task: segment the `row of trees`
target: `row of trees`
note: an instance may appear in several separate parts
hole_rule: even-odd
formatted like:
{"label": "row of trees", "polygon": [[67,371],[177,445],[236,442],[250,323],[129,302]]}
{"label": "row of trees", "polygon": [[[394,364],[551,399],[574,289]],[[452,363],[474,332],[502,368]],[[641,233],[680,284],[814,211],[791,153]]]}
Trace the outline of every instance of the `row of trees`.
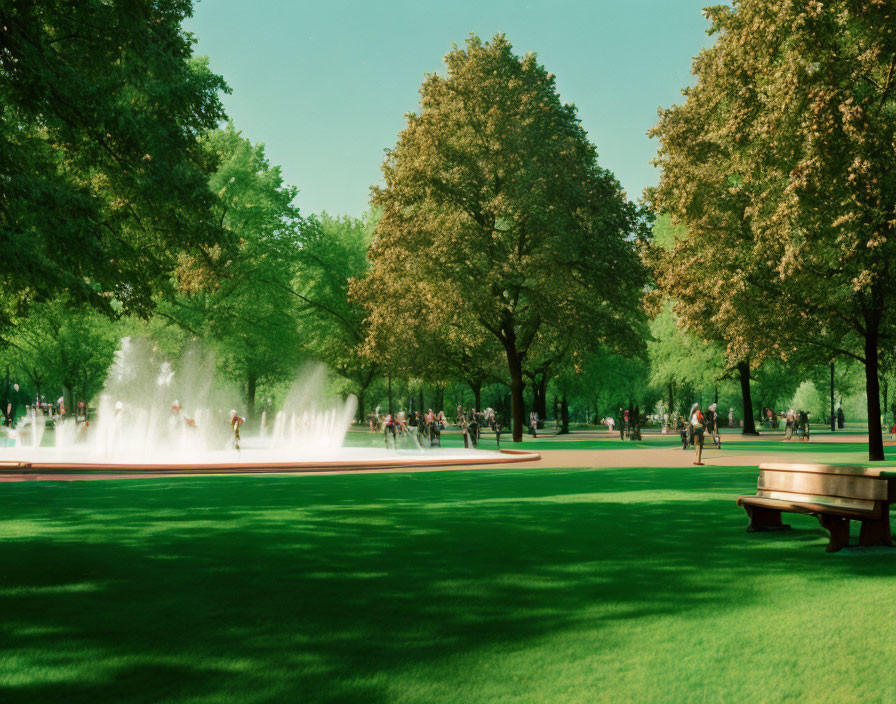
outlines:
{"label": "row of trees", "polygon": [[807,9],[752,0],[708,11],[719,40],[695,61],[696,86],[686,91],[684,104],[660,113],[660,184],[640,207],[628,200],[613,175],[601,167],[572,105],[561,103],[553,76],[530,54],[518,57],[502,34],[487,43],[474,36],[446,56],[446,73],[425,78],[420,103],[383,163],[384,184],[372,191],[372,215],[359,219],[302,215],[294,205],[296,188],[284,183],[280,171],[225,118],[218,97],[227,84],[192,54],[192,37],[180,27],[190,4],[179,2],[66,3],[43,0],[3,5],[0,53],[0,174],[11,187],[0,193],[0,246],[9,264],[0,271],[2,357],[39,392],[47,386],[87,399],[96,391],[118,335],[142,333],[175,350],[197,337],[216,347],[221,375],[241,385],[251,417],[259,397],[275,396],[305,358],[324,360],[343,390],[359,395],[361,418],[372,405],[399,399],[441,405],[465,385],[473,405],[504,407],[518,441],[530,407],[543,418],[556,409],[566,428],[571,406],[593,417],[613,412],[617,404],[652,410],[660,399],[670,411],[710,393],[737,406],[746,432],[753,432],[752,393],[770,407],[788,398],[782,391],[830,370],[832,400],[835,369],[865,368],[872,458],[883,457],[879,423],[881,355],[891,333],[887,279],[893,243],[893,177],[884,158],[893,142],[892,31],[876,31],[886,10],[839,2]]}
{"label": "row of trees", "polygon": [[891,283],[896,253],[896,175],[891,165],[896,135],[896,33],[892,2],[851,2],[799,3],[741,0],[733,5],[707,9],[716,44],[702,52],[693,65],[697,85],[684,91],[685,103],[663,111],[653,133],[660,141],[661,184],[651,196],[652,207],[680,225],[674,236],[654,243],[650,255],[660,291],[673,302],[678,317],[702,339],[724,345],[728,362],[746,373],[764,359],[777,358],[825,365],[837,359],[858,361],[865,369],[870,460],[883,460],[880,381],[882,351],[892,349],[894,289]]}

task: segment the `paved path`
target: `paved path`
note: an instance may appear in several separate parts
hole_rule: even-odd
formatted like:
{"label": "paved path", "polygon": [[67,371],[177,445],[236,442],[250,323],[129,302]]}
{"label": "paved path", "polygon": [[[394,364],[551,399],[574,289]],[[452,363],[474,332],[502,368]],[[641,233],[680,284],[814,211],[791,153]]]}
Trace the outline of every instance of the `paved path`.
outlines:
{"label": "paved path", "polygon": [[[568,442],[618,439],[618,435],[599,431],[588,431],[564,436],[542,435],[537,440],[557,444],[558,449],[539,449],[542,460],[511,465],[489,464],[475,466],[427,467],[301,472],[288,472],[292,474],[333,474],[456,471],[539,468],[666,467],[694,468],[695,452],[681,450],[679,446],[668,446],[670,437],[656,434],[645,435],[643,443],[619,449],[559,449]],[[825,462],[862,462],[868,458],[864,450],[853,452],[824,452],[824,445],[847,443],[867,443],[867,435],[852,434],[818,435],[809,443],[791,442],[781,444],[782,451],[771,450],[753,451],[750,446],[757,441],[783,440],[783,433],[765,433],[759,437],[723,434],[723,450],[717,450],[710,443],[704,447],[703,460],[707,466],[754,466],[764,462]],[[24,473],[0,475],[0,482],[23,481],[70,481],[151,478],[167,478],[196,475],[173,475],[169,473],[129,473],[45,474]],[[664,441],[664,447],[649,447]],[[525,442],[521,449],[527,449]]]}

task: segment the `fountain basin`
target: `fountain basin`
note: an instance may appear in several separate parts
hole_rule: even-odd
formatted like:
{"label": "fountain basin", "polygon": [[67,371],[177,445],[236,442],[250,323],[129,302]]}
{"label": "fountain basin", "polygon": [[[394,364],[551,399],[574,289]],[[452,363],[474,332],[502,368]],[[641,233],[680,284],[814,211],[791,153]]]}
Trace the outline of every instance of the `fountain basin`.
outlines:
{"label": "fountain basin", "polygon": [[300,458],[288,457],[283,453],[259,450],[246,450],[236,457],[234,452],[209,453],[202,458],[190,461],[164,456],[150,460],[140,460],[124,457],[99,461],[94,457],[77,458],[78,452],[69,452],[64,458],[51,448],[42,448],[29,452],[19,449],[0,452],[0,474],[81,474],[98,472],[120,475],[143,475],[294,473],[454,467],[518,463],[540,460],[540,454],[518,450],[487,451],[483,450],[433,449],[422,452],[379,450],[364,448],[342,448],[336,451],[307,452]]}

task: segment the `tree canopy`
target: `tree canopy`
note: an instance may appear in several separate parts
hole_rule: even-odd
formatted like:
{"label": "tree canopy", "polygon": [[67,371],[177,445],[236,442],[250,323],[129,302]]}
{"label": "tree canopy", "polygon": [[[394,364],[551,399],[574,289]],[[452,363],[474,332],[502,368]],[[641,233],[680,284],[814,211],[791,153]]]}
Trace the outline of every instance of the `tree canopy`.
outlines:
{"label": "tree canopy", "polygon": [[[892,337],[893,288],[890,284],[896,244],[896,177],[891,166],[896,137],[896,28],[889,3],[840,1],[808,4],[743,0],[734,5],[707,9],[717,41],[694,62],[697,85],[684,91],[685,104],[663,111],[654,133],[661,141],[658,162],[663,171],[654,206],[687,226],[688,236],[679,241],[665,263],[659,285],[673,292],[690,324],[699,329],[710,326],[722,333],[731,359],[752,360],[768,355],[785,357],[800,348],[815,347],[829,358],[844,354],[865,363],[871,459],[882,459],[878,372],[879,347]],[[694,301],[695,279],[711,290],[725,290],[725,297],[714,307]]]}
{"label": "tree canopy", "polygon": [[523,370],[527,354],[541,330],[582,347],[602,340],[632,350],[642,344],[635,331],[643,276],[632,238],[639,226],[638,210],[624,196],[615,177],[596,163],[596,152],[577,119],[575,106],[560,103],[553,75],[537,63],[534,53],[518,57],[502,34],[487,43],[474,36],[446,56],[447,75],[429,74],[421,87],[421,113],[408,115],[408,123],[383,164],[385,186],[374,189],[373,202],[383,212],[371,250],[371,271],[358,292],[369,305],[372,329],[388,324],[390,307],[375,302],[398,291],[417,297],[422,315],[437,315],[440,309],[459,311],[500,342],[507,361],[513,397],[513,439],[522,439]]}
{"label": "tree canopy", "polygon": [[20,314],[31,300],[48,300],[65,291],[72,304],[86,303],[112,314],[113,296],[124,312],[147,315],[160,291],[170,290],[170,273],[182,252],[194,253],[198,263],[208,248],[228,246],[227,234],[212,218],[213,199],[207,180],[213,164],[196,139],[225,116],[218,94],[228,89],[223,79],[210,71],[206,61],[193,58],[193,38],[180,24],[192,11],[190,0],[124,0],[112,3],[101,0],[9,0],[0,4],[0,213],[0,284],[5,296],[0,308],[0,336],[14,312]]}

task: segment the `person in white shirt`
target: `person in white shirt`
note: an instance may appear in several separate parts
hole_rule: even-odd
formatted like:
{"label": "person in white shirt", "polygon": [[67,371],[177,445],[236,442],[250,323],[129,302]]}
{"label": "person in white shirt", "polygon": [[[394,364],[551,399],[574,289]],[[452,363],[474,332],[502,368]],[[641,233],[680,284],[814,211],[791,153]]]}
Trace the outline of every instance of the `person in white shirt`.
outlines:
{"label": "person in white shirt", "polygon": [[696,465],[703,465],[702,460],[703,441],[705,425],[705,419],[699,407],[699,403],[694,403],[691,409],[690,418],[690,424],[692,429],[694,446],[698,457],[694,463]]}

